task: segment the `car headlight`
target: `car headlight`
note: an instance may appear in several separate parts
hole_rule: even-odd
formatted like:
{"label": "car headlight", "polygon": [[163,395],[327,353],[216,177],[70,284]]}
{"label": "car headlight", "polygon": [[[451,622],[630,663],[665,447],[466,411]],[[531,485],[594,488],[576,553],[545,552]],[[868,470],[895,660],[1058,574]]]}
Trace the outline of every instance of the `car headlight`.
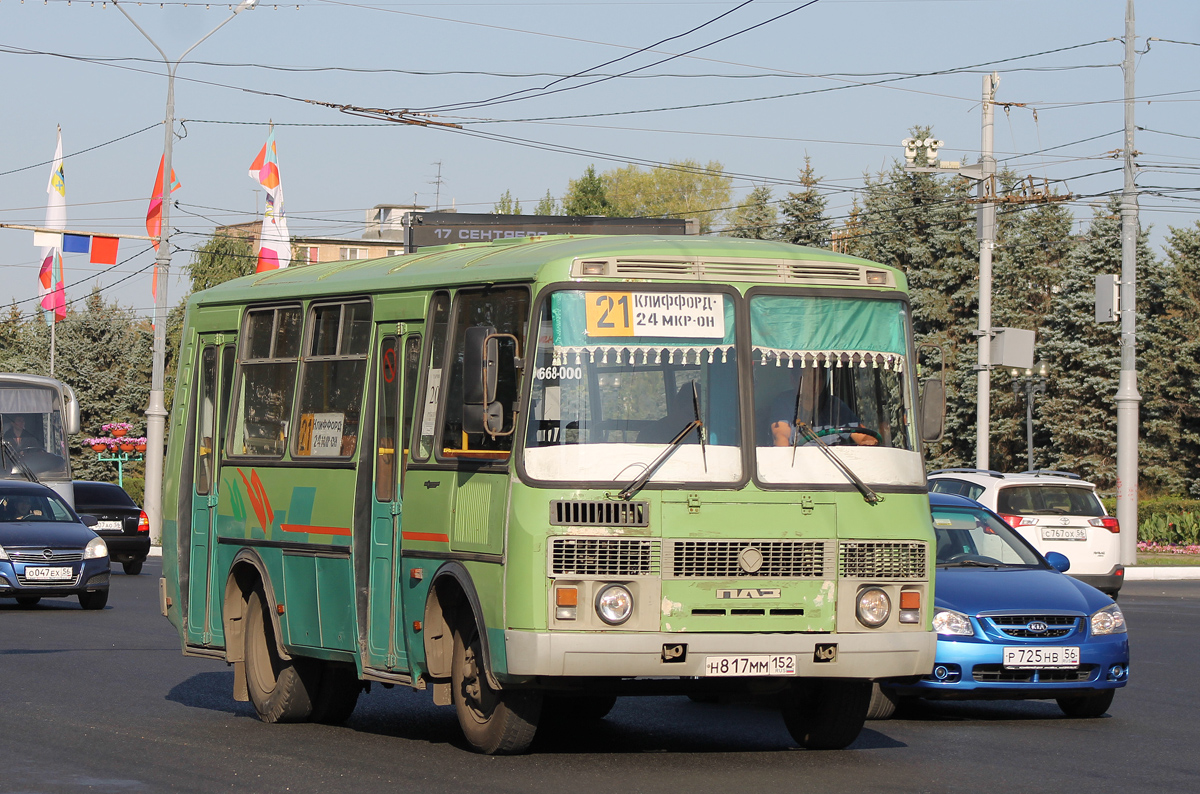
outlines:
{"label": "car headlight", "polygon": [[0,546],[0,560],[8,560],[9,558],[6,551],[4,550],[3,546]]}
{"label": "car headlight", "polygon": [[104,539],[97,537],[90,541],[85,548],[84,553],[84,559],[94,559],[108,557],[108,551]]}
{"label": "car headlight", "polygon": [[865,589],[859,594],[856,611],[857,617],[862,624],[871,628],[876,628],[883,625],[889,617],[891,605],[889,597],[885,591],[876,587]]}
{"label": "car headlight", "polygon": [[596,612],[603,621],[610,625],[619,625],[628,620],[633,611],[634,601],[631,593],[625,586],[613,584],[602,588],[596,598],[595,604]]}
{"label": "car headlight", "polygon": [[1115,603],[1098,611],[1091,616],[1090,621],[1092,635],[1104,635],[1126,633],[1126,627],[1124,615]]}
{"label": "car headlight", "polygon": [[952,610],[940,610],[935,613],[932,623],[935,632],[940,635],[956,635],[971,636],[975,633],[968,615]]}

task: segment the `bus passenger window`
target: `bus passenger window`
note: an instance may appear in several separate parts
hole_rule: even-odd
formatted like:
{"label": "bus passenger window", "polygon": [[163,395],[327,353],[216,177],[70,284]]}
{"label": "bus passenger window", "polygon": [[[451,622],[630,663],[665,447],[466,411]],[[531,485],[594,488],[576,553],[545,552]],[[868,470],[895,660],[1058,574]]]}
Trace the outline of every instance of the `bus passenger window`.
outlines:
{"label": "bus passenger window", "polygon": [[281,457],[286,447],[290,422],[299,348],[300,308],[294,306],[252,310],[248,312],[245,322],[243,356],[240,360],[236,400],[231,412],[232,423],[227,453],[232,456]]}
{"label": "bus passenger window", "polygon": [[304,353],[299,402],[299,422],[293,453],[296,457],[351,457],[356,452],[362,394],[367,368],[371,307],[367,301],[317,305],[310,309],[308,343]]}

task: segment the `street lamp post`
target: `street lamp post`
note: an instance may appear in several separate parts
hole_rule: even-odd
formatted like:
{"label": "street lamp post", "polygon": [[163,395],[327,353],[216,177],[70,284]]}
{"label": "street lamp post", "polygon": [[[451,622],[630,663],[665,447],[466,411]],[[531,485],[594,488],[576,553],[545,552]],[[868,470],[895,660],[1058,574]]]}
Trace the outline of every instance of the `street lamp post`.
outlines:
{"label": "street lamp post", "polygon": [[164,393],[168,281],[171,257],[169,245],[170,229],[169,221],[174,113],[174,81],[176,69],[187,55],[241,12],[255,6],[258,0],[243,0],[228,17],[188,48],[173,61],[144,29],[128,14],[117,0],[112,3],[158,51],[167,69],[168,85],[165,118],[165,138],[163,160],[163,184],[155,187],[163,190],[160,232],[155,266],[158,279],[154,310],[154,335],[152,365],[152,381],[147,410],[147,440],[144,507],[149,521],[152,542],[160,542],[162,522],[161,490],[163,470],[166,416]]}
{"label": "street lamp post", "polygon": [[1023,390],[1026,412],[1027,465],[1029,471],[1034,471],[1033,434],[1033,413],[1034,395],[1045,393],[1049,368],[1047,363],[1043,361],[1035,364],[1034,368],[1021,370],[1014,368],[1009,371],[1012,377],[1011,385],[1014,395],[1020,395]]}

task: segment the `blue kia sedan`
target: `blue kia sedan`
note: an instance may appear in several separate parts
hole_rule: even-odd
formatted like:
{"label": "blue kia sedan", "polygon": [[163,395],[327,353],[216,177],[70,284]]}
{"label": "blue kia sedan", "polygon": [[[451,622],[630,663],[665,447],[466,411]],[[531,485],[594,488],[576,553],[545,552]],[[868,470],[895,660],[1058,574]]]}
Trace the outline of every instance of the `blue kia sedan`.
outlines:
{"label": "blue kia sedan", "polygon": [[933,624],[938,636],[935,667],[923,678],[883,682],[873,701],[871,717],[884,718],[905,698],[944,699],[1055,699],[1064,713],[1072,717],[1098,717],[1108,710],[1116,690],[1126,685],[1129,673],[1129,650],[1124,616],[1114,600],[1095,588],[1063,574],[1070,565],[1066,557],[1053,551],[1044,557],[994,513],[964,496],[930,493],[931,510],[937,543],[934,617]]}
{"label": "blue kia sedan", "polygon": [[50,488],[37,483],[0,480],[0,598],[15,598],[19,605],[29,607],[48,597],[77,597],[82,608],[90,610],[104,609],[109,592],[109,556],[104,540],[88,527],[97,522],[93,516],[79,516]]}

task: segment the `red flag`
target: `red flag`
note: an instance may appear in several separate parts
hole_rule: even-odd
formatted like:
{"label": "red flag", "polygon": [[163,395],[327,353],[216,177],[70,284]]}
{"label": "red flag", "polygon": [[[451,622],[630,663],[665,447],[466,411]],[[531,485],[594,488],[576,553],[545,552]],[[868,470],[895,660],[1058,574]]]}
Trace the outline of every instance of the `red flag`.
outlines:
{"label": "red flag", "polygon": [[[146,221],[147,234],[155,239],[153,244],[156,251],[160,248],[158,239],[161,233],[161,224],[164,187],[165,153],[160,159],[160,163],[147,212]],[[158,268],[156,264],[154,271],[152,286],[152,295],[157,298]],[[182,186],[176,179],[174,170],[172,167],[170,194]]]}
{"label": "red flag", "polygon": [[109,265],[115,265],[117,261],[117,254],[119,242],[119,238],[98,236],[92,236],[91,241],[90,263]]}

